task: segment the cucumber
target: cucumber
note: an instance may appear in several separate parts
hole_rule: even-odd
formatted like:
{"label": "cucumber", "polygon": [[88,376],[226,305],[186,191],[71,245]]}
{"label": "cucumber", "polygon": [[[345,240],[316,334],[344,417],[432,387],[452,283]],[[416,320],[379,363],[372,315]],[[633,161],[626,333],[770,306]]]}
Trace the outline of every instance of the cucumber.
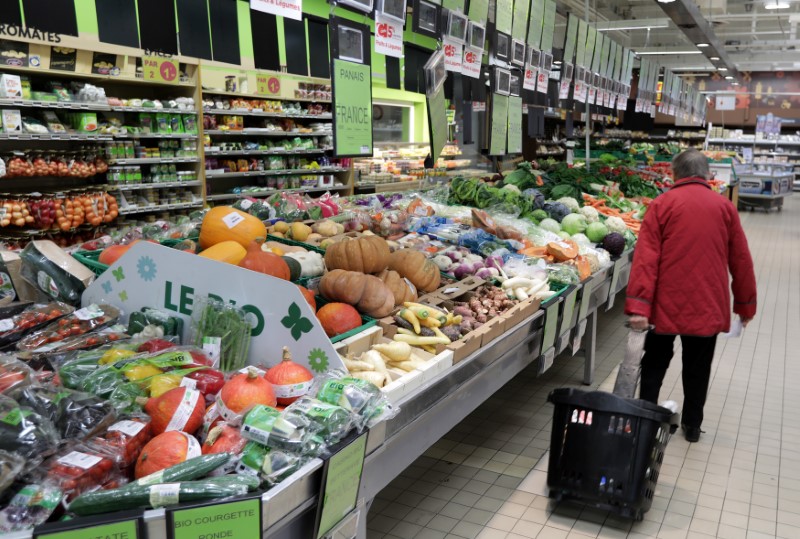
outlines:
{"label": "cucumber", "polygon": [[[144,486],[135,486],[127,485],[118,489],[96,491],[79,496],[69,506],[69,510],[77,515],[82,516],[105,513],[129,509],[159,507],[183,502],[202,501],[245,494],[260,487],[260,480],[256,477],[238,475],[217,477],[194,481]],[[171,491],[167,496],[166,490]]]}
{"label": "cucumber", "polygon": [[141,478],[126,485],[120,488],[130,488],[136,486],[145,486],[160,483],[168,483],[173,482],[188,481],[203,477],[223,465],[227,463],[230,458],[230,454],[226,453],[217,453],[192,458],[173,466]]}

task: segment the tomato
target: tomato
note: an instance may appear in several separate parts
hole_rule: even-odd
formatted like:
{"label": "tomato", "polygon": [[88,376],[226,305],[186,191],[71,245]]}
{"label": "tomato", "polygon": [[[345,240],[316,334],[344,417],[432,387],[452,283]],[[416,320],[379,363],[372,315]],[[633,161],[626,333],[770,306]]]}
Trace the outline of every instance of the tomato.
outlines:
{"label": "tomato", "polygon": [[139,346],[136,352],[141,352],[152,353],[161,351],[176,347],[175,343],[161,339],[152,339]]}

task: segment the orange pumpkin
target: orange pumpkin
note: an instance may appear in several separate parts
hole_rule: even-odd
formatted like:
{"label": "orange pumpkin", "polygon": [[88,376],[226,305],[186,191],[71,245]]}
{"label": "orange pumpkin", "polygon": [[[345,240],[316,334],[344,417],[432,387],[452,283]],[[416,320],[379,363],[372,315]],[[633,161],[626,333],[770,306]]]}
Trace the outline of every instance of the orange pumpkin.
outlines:
{"label": "orange pumpkin", "polygon": [[224,452],[234,454],[242,453],[241,452],[248,441],[242,437],[239,429],[226,424],[214,426],[210,431],[202,446],[202,454],[214,454]]}
{"label": "orange pumpkin", "polygon": [[248,368],[246,372],[235,375],[224,385],[217,396],[217,406],[224,420],[232,424],[238,424],[243,416],[253,407],[259,404],[272,407],[276,407],[277,401],[274,391],[270,382],[260,375],[258,369]]}
{"label": "orange pumpkin", "polygon": [[547,251],[554,257],[556,261],[562,262],[576,258],[578,255],[578,246],[571,240],[561,240],[557,242],[551,242],[547,244]]}
{"label": "orange pumpkin", "polygon": [[176,387],[155,398],[145,399],[141,397],[136,399],[138,403],[143,404],[145,412],[151,417],[151,425],[154,434],[160,434],[168,430],[179,430],[191,433],[196,432],[203,422],[205,399],[199,391],[185,387]]}
{"label": "orange pumpkin", "polygon": [[311,291],[304,287],[299,285],[297,285],[301,292],[304,297],[311,307],[312,311],[316,312],[316,301],[315,294]]}
{"label": "orange pumpkin", "polygon": [[330,270],[339,269],[360,272],[368,274],[377,273],[385,269],[388,265],[390,250],[388,244],[384,239],[377,236],[365,236],[357,239],[335,243],[326,248],[325,259],[326,267]]}
{"label": "orange pumpkin", "polygon": [[245,248],[258,238],[265,239],[267,235],[266,227],[258,218],[228,206],[218,206],[209,210],[202,221],[199,239],[201,250],[225,241],[235,241]]}
{"label": "orange pumpkin", "polygon": [[435,290],[439,287],[441,278],[439,267],[425,256],[421,251],[406,249],[402,249],[391,254],[389,261],[389,269],[398,272],[401,276],[406,278],[415,286],[418,291],[427,293]]}
{"label": "orange pumpkin", "polygon": [[288,265],[282,257],[270,252],[262,251],[260,242],[254,241],[248,246],[246,254],[241,260],[238,265],[243,268],[247,269],[286,280],[290,280],[290,270]]}
{"label": "orange pumpkin", "polygon": [[133,246],[137,242],[133,242],[125,245],[113,245],[103,249],[98,258],[98,262],[108,265],[112,265]]}
{"label": "orange pumpkin", "polygon": [[315,376],[305,367],[292,361],[292,358],[288,347],[283,347],[282,361],[268,370],[265,377],[272,384],[276,394],[278,404],[283,405],[288,405],[307,393]]}
{"label": "orange pumpkin", "polygon": [[329,303],[320,308],[317,312],[317,317],[326,333],[330,337],[342,334],[361,326],[362,322],[361,316],[353,306],[345,303]]}
{"label": "orange pumpkin", "polygon": [[156,436],[145,445],[136,463],[135,470],[135,478],[139,479],[190,459],[201,455],[201,448],[199,442],[192,436],[182,431],[168,431]]}

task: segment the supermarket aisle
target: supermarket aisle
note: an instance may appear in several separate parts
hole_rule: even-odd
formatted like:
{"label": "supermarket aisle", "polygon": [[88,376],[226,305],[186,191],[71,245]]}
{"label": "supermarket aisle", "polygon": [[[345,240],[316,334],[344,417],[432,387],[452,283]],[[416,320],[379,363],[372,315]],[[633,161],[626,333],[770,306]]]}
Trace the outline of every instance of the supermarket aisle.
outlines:
{"label": "supermarket aisle", "polygon": [[[553,505],[546,496],[546,471],[552,409],[545,399],[552,388],[581,384],[582,358],[561,357],[545,375],[536,379],[535,372],[523,372],[448,434],[378,496],[369,515],[369,539],[518,539],[653,538],[670,539],[719,537],[729,539],[800,538],[800,392],[796,389],[800,381],[800,196],[787,199],[784,212],[770,214],[745,212],[741,214],[754,258],[759,288],[759,314],[740,339],[718,341],[702,441],[689,445],[679,433],[669,443],[653,505],[643,522],[634,523],[579,505]],[[597,383],[604,391],[613,388],[615,369],[623,355],[624,317],[620,306],[599,318]],[[662,388],[662,399],[669,397],[681,402],[680,361],[674,361]]]}

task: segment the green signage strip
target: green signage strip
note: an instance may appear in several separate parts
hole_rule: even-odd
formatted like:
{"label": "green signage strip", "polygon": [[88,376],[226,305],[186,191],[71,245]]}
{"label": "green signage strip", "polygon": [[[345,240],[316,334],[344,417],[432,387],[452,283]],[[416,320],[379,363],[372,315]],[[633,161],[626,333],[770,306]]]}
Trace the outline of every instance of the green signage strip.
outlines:
{"label": "green signage strip", "polygon": [[442,5],[445,9],[452,11],[456,11],[462,13],[464,12],[465,4],[465,0],[443,0]]}
{"label": "green signage strip", "polygon": [[508,130],[507,141],[508,145],[507,154],[518,154],[522,153],[522,98],[517,96],[510,96],[508,99]]}
{"label": "green signage strip", "polygon": [[494,93],[492,96],[492,109],[491,114],[492,122],[489,155],[505,155],[506,151],[508,120],[508,116],[509,100],[508,96]]}
{"label": "green signage strip", "polygon": [[598,73],[600,69],[600,64],[603,46],[606,39],[605,34],[598,32],[593,28],[591,29],[594,31],[595,37],[594,51],[593,53],[591,65],[591,69],[593,73]]}
{"label": "green signage strip", "polygon": [[607,76],[608,63],[611,43],[610,39],[604,36],[603,44],[601,52],[600,63],[598,71],[602,76]]}
{"label": "green signage strip", "polygon": [[586,46],[584,58],[584,68],[591,68],[597,37],[597,32],[594,27],[588,26],[587,31]]}
{"label": "green signage strip", "polygon": [[578,25],[578,29],[576,47],[576,52],[575,65],[577,66],[586,67],[586,50],[588,35],[588,26],[585,20],[580,19]]}
{"label": "green signage strip", "polygon": [[545,4],[543,21],[543,30],[540,49],[545,52],[550,52],[553,47],[553,40],[555,24],[556,6],[555,0],[546,0]]}
{"label": "green signage strip", "polygon": [[573,58],[576,48],[577,35],[579,23],[577,17],[573,14],[569,12],[568,17],[567,29],[564,47],[563,63],[573,63]]}
{"label": "green signage strip", "polygon": [[546,351],[554,346],[555,340],[557,336],[559,308],[559,301],[553,301],[552,304],[547,307],[545,312],[544,333],[542,345],[542,351]]}
{"label": "green signage strip", "polygon": [[365,455],[367,434],[364,433],[329,459],[321,494],[322,504],[320,511],[317,539],[322,538],[348,514],[355,508],[362,474]]}
{"label": "green signage strip", "polygon": [[109,539],[138,539],[138,519],[124,521],[80,528],[74,530],[49,533],[35,534],[36,539],[92,539],[96,538]]}
{"label": "green signage strip", "polygon": [[586,318],[591,300],[591,296],[595,285],[596,277],[590,277],[583,285],[578,320],[579,322]]}
{"label": "green signage strip", "polygon": [[578,284],[564,299],[564,306],[562,312],[562,318],[561,329],[568,328],[571,323],[577,298],[580,288]]}
{"label": "green signage strip", "polygon": [[497,31],[499,31],[510,35],[512,31],[513,5],[514,0],[496,0],[496,15],[495,24]]}
{"label": "green signage strip", "polygon": [[489,6],[489,0],[470,0],[468,18],[472,21],[485,25],[487,21]]}
{"label": "green signage strip", "polygon": [[371,156],[373,152],[371,73],[370,66],[359,64],[338,59],[333,59],[333,117],[334,153],[336,157],[359,156]]}
{"label": "green signage strip", "polygon": [[614,80],[621,81],[621,77],[623,73],[623,47],[617,43],[616,51],[615,68],[613,76]]}
{"label": "green signage strip", "polygon": [[544,0],[532,0],[529,19],[529,24],[527,40],[528,44],[535,49],[540,50],[542,33],[543,29],[544,9]]}
{"label": "green signage strip", "polygon": [[203,539],[207,538],[248,539],[261,536],[261,502],[259,498],[208,505],[193,508],[176,510],[171,512],[172,517],[171,522],[172,539]]}
{"label": "green signage strip", "polygon": [[448,121],[444,91],[444,85],[441,85],[438,91],[433,95],[427,98],[427,105],[430,133],[431,155],[435,163],[440,155],[448,139]]}
{"label": "green signage strip", "polygon": [[530,0],[516,0],[514,4],[514,10],[512,30],[512,38],[522,41],[525,41],[526,35],[526,23],[528,20],[528,16],[530,5]]}

